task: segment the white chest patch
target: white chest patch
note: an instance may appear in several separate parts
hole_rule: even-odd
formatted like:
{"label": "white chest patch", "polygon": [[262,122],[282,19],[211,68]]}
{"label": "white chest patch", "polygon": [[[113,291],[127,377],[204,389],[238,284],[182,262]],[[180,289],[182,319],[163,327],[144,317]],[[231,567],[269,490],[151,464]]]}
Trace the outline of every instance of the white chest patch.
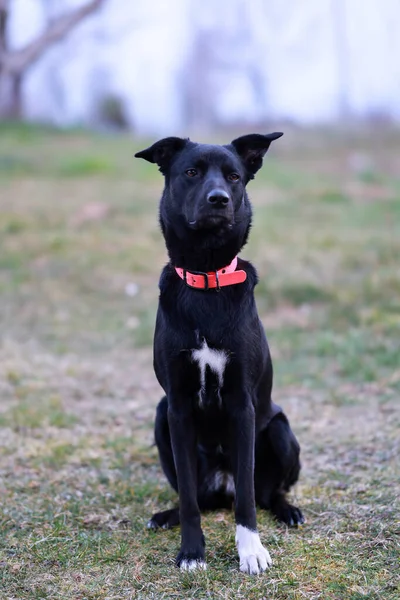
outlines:
{"label": "white chest patch", "polygon": [[201,348],[192,351],[192,360],[198,363],[200,374],[201,391],[204,391],[206,380],[206,367],[208,366],[213,373],[215,373],[218,379],[219,389],[223,386],[224,373],[228,357],[227,353],[223,350],[210,349],[205,340],[204,340]]}

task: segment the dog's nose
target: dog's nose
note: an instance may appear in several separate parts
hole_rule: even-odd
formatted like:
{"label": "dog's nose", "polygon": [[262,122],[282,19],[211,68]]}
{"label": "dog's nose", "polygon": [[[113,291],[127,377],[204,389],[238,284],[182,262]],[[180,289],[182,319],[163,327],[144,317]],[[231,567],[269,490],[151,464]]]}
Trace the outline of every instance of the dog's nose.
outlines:
{"label": "dog's nose", "polygon": [[213,189],[207,196],[207,201],[214,206],[218,208],[226,206],[229,202],[230,198],[228,194],[225,190],[221,189]]}

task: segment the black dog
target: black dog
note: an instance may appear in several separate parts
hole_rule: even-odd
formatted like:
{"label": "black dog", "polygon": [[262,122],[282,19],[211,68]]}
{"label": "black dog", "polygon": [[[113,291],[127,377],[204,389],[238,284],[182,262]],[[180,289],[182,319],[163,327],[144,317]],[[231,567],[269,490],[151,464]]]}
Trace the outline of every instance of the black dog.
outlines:
{"label": "black dog", "polygon": [[298,443],[283,412],[271,399],[272,365],[267,341],[257,313],[253,292],[258,277],[251,263],[235,258],[248,239],[252,213],[245,186],[260,168],[271,142],[283,134],[274,133],[266,135],[252,134],[235,139],[231,144],[223,146],[198,144],[186,139],[171,137],[159,141],[135,156],[157,164],[166,180],[160,207],[160,221],[170,260],[161,275],[159,304],[154,341],[154,366],[156,375],[166,395],[158,405],[155,427],[155,437],[162,467],[170,484],[179,494],[179,507],[155,514],[149,523],[149,527],[170,527],[181,524],[181,548],[175,563],[183,570],[205,568],[205,543],[200,520],[200,510],[235,507],[236,537],[241,571],[257,574],[271,564],[269,553],[261,544],[256,525],[256,503],[288,525],[298,525],[304,521],[301,511],[287,502],[285,495],[298,478],[300,468]]}

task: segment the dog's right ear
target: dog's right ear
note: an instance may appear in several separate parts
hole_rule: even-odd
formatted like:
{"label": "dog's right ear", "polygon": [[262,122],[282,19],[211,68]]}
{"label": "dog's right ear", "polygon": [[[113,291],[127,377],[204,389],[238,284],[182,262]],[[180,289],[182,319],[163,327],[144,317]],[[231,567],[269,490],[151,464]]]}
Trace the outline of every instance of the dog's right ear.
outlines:
{"label": "dog's right ear", "polygon": [[144,159],[159,166],[159,170],[165,175],[166,172],[173,157],[185,147],[189,142],[189,138],[184,139],[177,137],[169,137],[160,140],[145,150],[140,151],[135,154],[135,157]]}

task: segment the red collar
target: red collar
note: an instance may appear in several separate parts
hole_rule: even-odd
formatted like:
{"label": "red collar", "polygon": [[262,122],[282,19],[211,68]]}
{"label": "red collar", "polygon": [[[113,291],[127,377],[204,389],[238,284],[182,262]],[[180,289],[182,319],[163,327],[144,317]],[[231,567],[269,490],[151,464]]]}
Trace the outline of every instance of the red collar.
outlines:
{"label": "red collar", "polygon": [[189,287],[208,290],[206,289],[216,288],[218,292],[221,287],[232,285],[244,282],[248,276],[244,270],[236,270],[238,260],[236,256],[229,265],[217,271],[207,272],[201,272],[197,271],[191,272],[181,268],[175,267],[175,269],[180,278],[184,280]]}

